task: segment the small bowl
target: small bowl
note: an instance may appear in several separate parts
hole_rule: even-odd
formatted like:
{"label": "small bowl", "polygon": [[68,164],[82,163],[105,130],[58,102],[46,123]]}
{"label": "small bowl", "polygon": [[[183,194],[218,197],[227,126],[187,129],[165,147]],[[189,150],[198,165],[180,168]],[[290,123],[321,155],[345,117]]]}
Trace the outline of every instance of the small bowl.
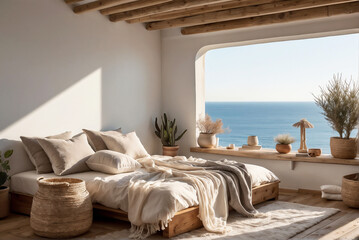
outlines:
{"label": "small bowl", "polygon": [[321,149],[311,148],[313,149],[308,149],[308,153],[310,157],[317,157],[321,155]]}

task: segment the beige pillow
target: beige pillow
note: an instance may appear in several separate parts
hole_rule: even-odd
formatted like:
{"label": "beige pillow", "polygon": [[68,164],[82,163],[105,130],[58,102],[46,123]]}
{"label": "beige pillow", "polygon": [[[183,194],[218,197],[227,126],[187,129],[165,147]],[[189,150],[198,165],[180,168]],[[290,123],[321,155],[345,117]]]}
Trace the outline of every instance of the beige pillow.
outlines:
{"label": "beige pillow", "polygon": [[130,132],[132,133],[125,134],[117,133],[115,134],[101,133],[101,136],[106,145],[108,149],[128,155],[135,159],[136,159],[149,156],[149,155],[146,150],[137,136],[135,132]]}
{"label": "beige pillow", "polygon": [[[86,134],[89,142],[94,151],[107,150],[106,144],[104,142],[101,137],[101,131],[96,131],[84,129],[83,130]],[[122,133],[121,128],[118,128],[118,129],[111,131],[106,131],[102,133],[109,133],[107,134],[116,133]]]}
{"label": "beige pillow", "polygon": [[92,155],[86,162],[86,163],[91,170],[111,174],[115,174],[134,171],[141,168],[141,164],[128,155],[113,151],[109,150],[101,150]]}
{"label": "beige pillow", "polygon": [[88,143],[87,138],[85,134],[83,134],[74,137],[68,140],[50,139],[38,139],[39,144],[40,144],[46,153],[49,158],[52,165],[53,170],[56,175],[65,175],[73,173],[83,172],[89,170],[85,162],[94,152],[91,147]]}
{"label": "beige pillow", "polygon": [[[32,163],[35,167],[37,171],[38,174],[46,173],[50,173],[54,171],[53,170],[49,159],[45,152],[40,145],[37,140],[41,138],[35,137],[28,137],[22,136],[20,137],[23,143],[25,149]],[[62,139],[66,140],[70,138],[71,138],[71,132],[65,132],[60,134],[46,137],[48,139]]]}

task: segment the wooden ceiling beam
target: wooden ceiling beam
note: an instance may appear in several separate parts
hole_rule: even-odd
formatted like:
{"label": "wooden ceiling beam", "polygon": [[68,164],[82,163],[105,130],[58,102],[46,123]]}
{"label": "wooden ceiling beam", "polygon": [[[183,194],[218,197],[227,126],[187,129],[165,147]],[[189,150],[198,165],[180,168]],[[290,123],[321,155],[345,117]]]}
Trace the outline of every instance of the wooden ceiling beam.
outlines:
{"label": "wooden ceiling beam", "polygon": [[[128,23],[151,22],[157,21],[161,21],[165,20],[191,16],[204,13],[223,10],[239,7],[249,6],[253,5],[253,0],[236,0],[226,3],[220,3],[208,5],[197,7],[187,8],[179,10],[151,15],[144,17],[131,19],[127,20]],[[257,0],[255,4],[262,4],[274,2],[279,0]]]}
{"label": "wooden ceiling beam", "polygon": [[98,10],[110,7],[121,4],[123,4],[135,1],[136,0],[98,0],[96,1],[95,1],[80,5],[74,7],[73,10],[76,13],[81,13]]}
{"label": "wooden ceiling beam", "polygon": [[235,29],[249,27],[266,25],[278,23],[285,23],[302,20],[307,20],[311,19],[329,17],[333,16],[346,14],[359,13],[359,2],[357,1],[355,2],[347,3],[309,9],[288,12],[262,16],[243,19],[234,20],[222,22],[207,24],[195,26],[182,28],[181,33],[184,35],[213,32],[218,31]]}
{"label": "wooden ceiling beam", "polygon": [[173,1],[159,5],[152,6],[140,9],[119,13],[109,15],[109,17],[110,21],[114,22],[126,20],[143,17],[155,14],[173,11],[190,7],[202,6],[215,3],[223,2],[227,2],[230,0],[173,0]]}
{"label": "wooden ceiling beam", "polygon": [[130,2],[132,3],[123,4],[108,8],[100,10],[100,13],[104,15],[108,15],[112,14],[117,13],[143,8],[156,5],[161,4],[172,1],[173,0],[138,0],[140,1]]}
{"label": "wooden ceiling beam", "polygon": [[253,6],[242,7],[219,11],[206,13],[193,16],[156,22],[149,23],[145,26],[147,30],[157,30],[174,27],[183,27],[199,25],[218,22],[228,21],[238,19],[254,17],[273,14],[284,12],[301,10],[344,3],[353,2],[357,2],[357,0],[282,0],[272,3]]}
{"label": "wooden ceiling beam", "polygon": [[84,0],[65,0],[65,3],[70,4],[80,2]]}

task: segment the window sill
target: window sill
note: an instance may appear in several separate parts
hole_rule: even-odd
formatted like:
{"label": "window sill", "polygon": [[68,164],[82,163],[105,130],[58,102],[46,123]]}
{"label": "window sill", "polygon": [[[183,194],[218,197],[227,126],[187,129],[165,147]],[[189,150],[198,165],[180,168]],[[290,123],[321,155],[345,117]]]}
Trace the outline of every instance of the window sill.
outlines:
{"label": "window sill", "polygon": [[350,165],[359,166],[359,158],[353,159],[343,159],[335,158],[328,154],[324,154],[318,157],[297,157],[295,151],[287,154],[279,154],[273,149],[252,150],[234,149],[232,150],[220,147],[218,148],[207,148],[194,147],[190,148],[191,153],[192,152],[221,155],[243,157],[259,159],[274,160],[296,162],[305,162],[318,163],[333,164]]}

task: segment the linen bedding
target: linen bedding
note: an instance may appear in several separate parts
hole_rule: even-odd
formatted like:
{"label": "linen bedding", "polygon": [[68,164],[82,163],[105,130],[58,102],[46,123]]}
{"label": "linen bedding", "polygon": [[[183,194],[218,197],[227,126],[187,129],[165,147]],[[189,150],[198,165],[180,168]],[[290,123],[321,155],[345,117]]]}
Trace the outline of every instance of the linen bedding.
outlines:
{"label": "linen bedding", "polygon": [[93,201],[101,203],[106,206],[121,209],[127,212],[132,227],[130,238],[144,238],[160,230],[165,228],[176,212],[192,206],[199,205],[199,217],[207,231],[224,233],[227,229],[226,222],[230,206],[244,216],[251,217],[258,215],[251,202],[251,178],[244,164],[229,160],[213,161],[195,158],[151,156],[138,160],[146,170],[145,174],[134,174],[118,181],[108,180],[98,178],[86,184],[91,194]]}

